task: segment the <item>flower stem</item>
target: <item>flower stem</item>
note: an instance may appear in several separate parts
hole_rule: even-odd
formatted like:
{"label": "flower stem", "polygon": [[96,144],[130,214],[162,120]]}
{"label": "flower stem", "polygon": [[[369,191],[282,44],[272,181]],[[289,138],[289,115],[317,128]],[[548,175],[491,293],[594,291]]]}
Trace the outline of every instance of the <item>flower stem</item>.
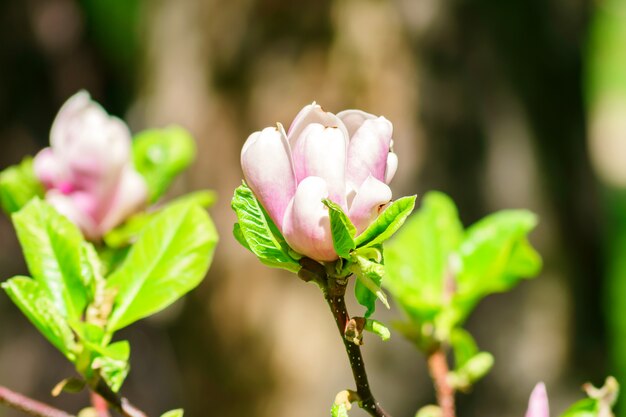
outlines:
{"label": "flower stem", "polygon": [[439,405],[442,413],[442,417],[455,417],[455,408],[454,389],[448,382],[447,377],[449,369],[445,353],[443,348],[439,347],[428,355],[428,367],[433,380]]}
{"label": "flower stem", "polygon": [[333,315],[348,356],[353,375],[357,388],[357,392],[359,400],[358,405],[372,416],[379,417],[391,417],[376,401],[371,391],[368,380],[362,356],[359,346],[344,337],[346,323],[350,320],[345,303],[346,282],[341,282],[332,277],[328,277],[326,285],[322,287],[325,297]]}
{"label": "flower stem", "polygon": [[5,387],[0,386],[0,403],[12,408],[18,410],[35,417],[74,417],[71,415],[64,411],[52,407],[46,404],[27,397],[21,394],[15,392]]}

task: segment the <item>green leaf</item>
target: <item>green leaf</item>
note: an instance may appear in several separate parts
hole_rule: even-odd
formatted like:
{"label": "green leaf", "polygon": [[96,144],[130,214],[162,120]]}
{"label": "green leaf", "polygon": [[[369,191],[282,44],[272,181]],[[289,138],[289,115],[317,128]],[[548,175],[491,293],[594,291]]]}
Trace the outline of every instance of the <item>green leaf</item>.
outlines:
{"label": "green leaf", "polygon": [[367,309],[365,315],[367,319],[375,310],[375,302],[377,298],[389,309],[389,305],[386,296],[380,287],[381,281],[385,273],[384,266],[378,263],[369,260],[361,256],[353,256],[353,260],[354,264],[350,266],[350,270],[354,273],[357,278],[355,286],[355,294],[359,303]]}
{"label": "green leaf", "polygon": [[340,206],[328,199],[324,199],[323,202],[329,208],[330,223],[334,249],[339,256],[346,259],[350,259],[350,252],[356,248],[354,238],[357,230],[348,217],[343,211]]}
{"label": "green leaf", "polygon": [[288,270],[297,273],[300,268],[299,263],[289,255],[289,247],[279,231],[246,184],[244,183],[235,190],[231,205],[237,216],[239,226],[235,226],[234,232],[237,240],[241,242],[245,241],[247,246],[259,259],[263,263],[269,266]]}
{"label": "green leaf", "polygon": [[58,312],[63,316],[69,319],[79,319],[82,314],[87,303],[88,293],[82,274],[81,252],[84,240],[78,228],[64,216],[58,213],[54,208],[38,199],[34,199],[21,210],[12,216],[14,225],[30,272],[35,280],[41,284],[41,288],[47,290]]}
{"label": "green leaf", "polygon": [[406,196],[392,202],[377,218],[372,224],[356,238],[355,243],[357,247],[371,246],[379,244],[390,238],[402,225],[414,208],[415,204],[416,196]]}
{"label": "green leaf", "polygon": [[121,360],[106,356],[100,356],[95,358],[92,364],[93,369],[98,371],[100,375],[111,389],[115,392],[119,391],[130,370],[128,362],[129,361]]}
{"label": "green leaf", "polygon": [[460,244],[463,236],[463,228],[453,201],[445,194],[438,192],[429,192],[423,197],[421,207],[408,220],[402,230],[385,244],[385,267],[387,274],[384,284],[404,311],[411,317],[419,322],[432,321],[445,304],[444,291],[447,280],[452,278],[453,274],[451,262],[453,254]]}
{"label": "green leaf", "polygon": [[10,279],[1,285],[11,299],[35,327],[58,349],[69,359],[73,361],[76,357],[77,346],[71,329],[65,318],[57,310],[48,292],[39,282],[27,277],[18,276]]}
{"label": "green leaf", "polygon": [[598,410],[599,408],[597,400],[590,398],[586,398],[575,403],[562,414],[561,413],[561,417],[598,417]]}
{"label": "green leaf", "polygon": [[163,194],[174,178],[189,166],[193,160],[196,152],[194,139],[188,131],[178,126],[173,126],[163,129],[153,129],[140,132],[135,137],[133,143],[133,159],[135,167],[147,182],[151,202],[155,201]]}
{"label": "green leaf", "polygon": [[177,410],[172,410],[167,412],[161,415],[163,416],[160,417],[183,417],[184,413],[184,410],[182,409],[175,409]]}
{"label": "green leaf", "polygon": [[494,363],[494,356],[487,352],[479,352],[464,363],[464,364],[448,374],[448,378],[453,386],[457,389],[463,391],[470,390],[471,386],[484,377],[491,369]]}
{"label": "green leaf", "polygon": [[453,349],[455,362],[455,369],[462,367],[464,365],[479,352],[478,348],[474,339],[469,332],[461,328],[455,328],[450,335],[450,343]]}
{"label": "green leaf", "polygon": [[44,189],[34,173],[32,158],[27,157],[18,165],[12,166],[7,168],[0,173],[0,203],[5,212],[9,213],[13,213],[19,210],[29,202],[33,197],[43,197],[44,193]]}
{"label": "green leaf", "polygon": [[194,203],[202,207],[208,208],[214,204],[217,198],[216,193],[211,190],[200,190],[175,198],[157,210],[150,212],[146,211],[138,213],[132,216],[123,224],[111,230],[104,236],[104,240],[107,246],[111,248],[121,248],[129,246],[136,241],[138,236],[151,219],[159,212],[175,204],[188,203]]}
{"label": "green leaf", "polygon": [[524,210],[506,210],[495,213],[484,218],[469,228],[458,251],[461,266],[457,276],[457,295],[455,302],[460,309],[466,313],[479,300],[489,294],[508,290],[521,279],[534,277],[541,269],[541,258],[527,240],[527,234],[537,225],[537,217],[531,212]]}
{"label": "green leaf", "polygon": [[366,319],[364,329],[377,335],[381,338],[382,341],[386,341],[390,339],[391,334],[388,328],[382,323],[376,320],[372,319]]}
{"label": "green leaf", "polygon": [[333,404],[331,410],[331,417],[349,417],[347,405],[342,403],[340,404]]}
{"label": "green leaf", "polygon": [[123,263],[107,280],[107,288],[114,288],[118,291],[114,307],[109,320],[108,328],[111,332],[124,327],[140,319],[164,309],[199,284],[208,270],[218,238],[216,230],[207,212],[196,204],[183,202],[169,207],[156,215],[144,229]]}

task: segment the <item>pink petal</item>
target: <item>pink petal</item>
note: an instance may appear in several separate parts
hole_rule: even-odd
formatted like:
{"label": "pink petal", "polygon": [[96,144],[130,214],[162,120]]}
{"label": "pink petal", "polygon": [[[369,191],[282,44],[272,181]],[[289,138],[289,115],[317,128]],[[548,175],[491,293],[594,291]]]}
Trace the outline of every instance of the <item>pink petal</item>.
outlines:
{"label": "pink petal", "polygon": [[345,199],[346,192],[345,183],[345,171],[347,138],[339,128],[327,128],[317,123],[312,123],[305,128],[299,138],[292,142],[292,153],[296,178],[298,183],[310,176],[316,176],[324,179],[329,190],[330,199],[345,208],[347,207]]}
{"label": "pink petal", "polygon": [[142,176],[134,170],[133,166],[129,165],[123,171],[114,193],[111,194],[103,204],[109,204],[99,225],[99,231],[102,236],[107,232],[120,224],[131,215],[141,210],[147,204],[148,196],[148,191],[147,186]]}
{"label": "pink petal", "polygon": [[348,213],[349,217],[357,229],[357,233],[364,231],[378,216],[384,205],[390,202],[392,197],[391,189],[384,183],[369,175],[357,191],[355,195]]}
{"label": "pink petal", "polygon": [[360,110],[350,109],[337,113],[337,117],[341,119],[345,125],[348,131],[350,137],[352,137],[361,126],[366,120],[376,119],[376,116],[365,112]]}
{"label": "pink petal", "polygon": [[295,195],[287,208],[283,225],[283,233],[287,242],[295,251],[318,261],[332,261],[338,258],[333,246],[328,209],[320,200],[328,197],[328,189],[325,181],[318,177],[307,177],[299,184]]}
{"label": "pink petal", "polygon": [[90,205],[84,195],[81,195],[76,199],[72,196],[65,195],[55,190],[51,190],[46,193],[46,201],[54,207],[58,212],[66,217],[73,223],[78,226],[86,238],[91,240],[95,240],[101,237],[96,224],[92,218],[84,211],[85,207]]}
{"label": "pink petal", "polygon": [[291,146],[293,147],[294,143],[301,135],[304,129],[310,124],[315,123],[320,124],[325,127],[335,127],[341,130],[345,134],[346,138],[349,137],[345,126],[341,120],[337,116],[332,113],[324,111],[317,103],[313,102],[313,103],[304,107],[294,119],[288,131],[288,139]]}
{"label": "pink petal", "polygon": [[391,182],[397,170],[398,164],[398,159],[397,155],[393,152],[389,152],[387,158],[387,162],[385,172],[384,181],[387,185]]}
{"label": "pink petal", "polygon": [[260,132],[256,132],[249,136],[241,151],[241,163],[245,179],[247,183],[279,229],[282,225],[285,211],[290,201],[296,192],[296,181],[292,165],[291,154],[287,140],[282,129],[269,127]]}
{"label": "pink petal", "polygon": [[384,181],[387,161],[390,145],[392,133],[392,126],[390,122],[382,116],[378,118],[365,120],[361,126],[351,138],[348,149],[347,170],[347,179],[358,187],[370,174],[380,181]]}
{"label": "pink petal", "polygon": [[33,161],[33,168],[36,176],[46,189],[54,188],[56,184],[63,183],[67,176],[63,165],[58,161],[52,149],[49,147],[41,150],[35,157]]}
{"label": "pink petal", "polygon": [[51,146],[57,158],[70,172],[77,188],[82,189],[111,186],[116,182],[121,170],[130,158],[131,150],[131,134],[125,123],[116,117],[109,116],[99,104],[91,100],[88,92],[82,91],[73,96],[63,105],[53,123],[50,136]]}
{"label": "pink petal", "polygon": [[525,417],[549,417],[549,404],[545,384],[541,382],[536,385],[532,392],[530,396],[528,407]]}

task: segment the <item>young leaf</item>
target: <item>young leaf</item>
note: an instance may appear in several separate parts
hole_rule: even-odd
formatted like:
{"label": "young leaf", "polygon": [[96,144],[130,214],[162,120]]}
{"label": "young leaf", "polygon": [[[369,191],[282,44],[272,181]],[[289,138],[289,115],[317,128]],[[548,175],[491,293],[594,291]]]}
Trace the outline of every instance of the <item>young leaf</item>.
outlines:
{"label": "young leaf", "polygon": [[341,257],[346,259],[350,259],[350,253],[355,247],[355,243],[354,238],[356,234],[356,229],[348,217],[343,211],[340,206],[328,199],[324,199],[323,203],[328,207],[329,211],[331,230],[333,241],[333,245],[337,254]]}
{"label": "young leaf", "polygon": [[414,208],[415,204],[416,196],[406,196],[392,202],[378,217],[372,224],[356,238],[355,243],[357,247],[371,246],[379,244],[390,238],[402,225]]}
{"label": "young leaf", "polygon": [[175,204],[186,203],[195,203],[202,207],[207,208],[213,205],[217,198],[216,193],[211,190],[202,190],[193,192],[174,199],[163,206],[159,207],[157,211],[146,211],[138,213],[130,217],[125,223],[118,227],[109,231],[104,237],[105,244],[111,248],[121,248],[126,247],[135,242],[142,230],[157,213]]}
{"label": "young leaf", "polygon": [[289,255],[289,248],[283,237],[257,200],[250,189],[244,183],[235,190],[231,205],[237,216],[239,226],[235,226],[234,233],[239,242],[245,241],[248,247],[259,259],[263,263],[272,267],[282,268],[297,273],[300,268],[300,264]]}
{"label": "young leaf", "polygon": [[580,400],[575,403],[562,414],[561,413],[561,417],[599,417],[598,414],[599,408],[597,400],[590,398],[585,398],[587,399]]}
{"label": "young leaf", "polygon": [[331,408],[331,417],[349,417],[347,405],[343,403],[339,404],[333,404]]}
{"label": "young leaf", "polygon": [[150,201],[154,202],[163,194],[175,177],[190,165],[195,156],[195,143],[193,137],[184,128],[177,126],[172,126],[164,129],[153,129],[140,132],[135,137],[133,143],[133,159],[135,167],[147,182],[150,196]]}
{"label": "young leaf", "polygon": [[386,341],[390,339],[391,334],[388,328],[382,323],[376,320],[372,319],[366,319],[365,325],[364,329],[377,335],[381,338],[382,341]]}
{"label": "young leaf", "polygon": [[41,288],[45,288],[51,297],[58,312],[63,316],[72,320],[80,318],[87,303],[88,292],[82,276],[81,250],[84,240],[79,229],[64,216],[58,213],[54,208],[38,199],[34,199],[21,210],[12,216],[14,225],[30,272],[35,280],[41,284]]}
{"label": "young leaf", "polygon": [[370,317],[375,310],[375,302],[377,298],[389,309],[389,305],[386,296],[380,287],[381,281],[385,273],[384,266],[380,264],[371,261],[361,256],[354,256],[352,260],[356,262],[350,268],[352,272],[356,275],[357,279],[355,286],[355,294],[359,303],[366,308],[365,318]]}
{"label": "young leaf", "polygon": [[431,321],[444,304],[444,289],[447,281],[452,276],[451,265],[452,255],[459,245],[463,235],[463,228],[453,201],[445,194],[438,192],[429,192],[424,196],[420,209],[410,217],[402,229],[385,244],[385,267],[387,274],[384,284],[400,305],[409,315],[419,322]]}
{"label": "young leaf", "polygon": [[32,158],[28,157],[23,160],[19,165],[9,167],[0,173],[0,203],[5,212],[9,213],[13,213],[19,210],[30,201],[33,197],[43,197],[44,193],[44,189],[39,181],[35,176]]}
{"label": "young leaf", "polygon": [[536,275],[541,267],[541,259],[539,255],[532,247],[527,240],[527,234],[537,225],[537,218],[533,213],[523,210],[506,210],[489,215],[469,228],[458,252],[460,259],[461,267],[457,277],[459,299],[476,301],[491,293],[506,291],[523,278],[530,278]]}
{"label": "young leaf", "polygon": [[161,415],[163,416],[160,417],[183,417],[184,413],[184,410],[182,409],[175,409],[177,410],[172,410],[167,412]]}
{"label": "young leaf", "polygon": [[107,288],[114,288],[118,291],[114,307],[107,327],[110,332],[120,329],[140,319],[155,313],[165,308],[199,284],[208,270],[218,238],[214,225],[205,210],[193,203],[181,203],[169,207],[156,215],[144,229],[123,263],[107,280]]}
{"label": "young leaf", "polygon": [[464,365],[479,352],[478,348],[474,339],[469,332],[461,328],[455,328],[450,335],[450,343],[453,349],[455,362],[455,368],[458,369]]}
{"label": "young leaf", "polygon": [[11,299],[29,320],[48,340],[70,360],[73,361],[76,357],[77,346],[72,331],[64,317],[59,313],[45,288],[38,282],[30,278],[19,276],[10,279],[1,285]]}

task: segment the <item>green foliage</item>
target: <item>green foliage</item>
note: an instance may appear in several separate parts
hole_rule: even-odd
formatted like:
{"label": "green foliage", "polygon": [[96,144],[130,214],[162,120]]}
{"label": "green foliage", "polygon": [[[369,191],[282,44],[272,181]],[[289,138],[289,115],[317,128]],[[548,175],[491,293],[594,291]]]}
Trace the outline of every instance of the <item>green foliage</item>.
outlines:
{"label": "green foliage", "polygon": [[[203,277],[210,263],[217,238],[217,233],[207,213],[200,205],[208,202],[207,193],[182,198],[150,217],[138,234],[137,240],[122,265],[107,280],[105,267],[93,245],[85,240],[76,226],[46,203],[36,198],[11,216],[32,277],[14,277],[1,285],[9,297],[44,336],[72,362],[87,384],[95,384],[101,377],[113,391],[119,390],[129,371],[130,346],[127,341],[111,342],[114,331],[166,307],[198,284]],[[64,390],[67,384],[62,383],[58,390]]]}
{"label": "green foliage", "polygon": [[33,277],[48,294],[53,302],[58,312],[69,319],[78,320],[87,304],[87,295],[86,286],[82,275],[81,255],[83,238],[79,229],[64,216],[60,214],[50,206],[38,199],[34,199],[21,210],[12,216],[14,225],[29,269]]}
{"label": "green foliage", "polygon": [[177,410],[172,410],[167,412],[161,415],[163,416],[160,417],[183,417],[184,415],[184,410],[182,409],[175,409]]}
{"label": "green foliage", "polygon": [[184,195],[173,200],[162,206],[150,211],[139,212],[131,217],[123,224],[116,228],[109,231],[104,237],[104,241],[107,247],[116,249],[126,247],[135,242],[143,229],[157,213],[174,204],[183,203],[194,203],[202,207],[207,208],[211,207],[217,199],[216,192],[209,190],[201,190]]}
{"label": "green foliage", "polygon": [[343,211],[340,206],[328,199],[324,199],[323,202],[328,208],[329,212],[334,249],[339,256],[345,259],[350,259],[350,252],[356,248],[355,240],[356,228],[352,223],[348,217]]}
{"label": "green foliage", "polygon": [[619,394],[619,385],[617,381],[614,377],[608,377],[602,387],[597,388],[588,383],[584,384],[583,388],[586,392],[589,398],[578,401],[562,414],[561,417],[613,417],[612,409],[616,402]]}
{"label": "green foliage", "polygon": [[373,319],[366,319],[364,329],[377,335],[381,338],[382,341],[386,341],[390,339],[391,335],[390,331],[385,325],[378,321]]}
{"label": "green foliage", "polygon": [[400,228],[414,208],[415,204],[416,196],[407,196],[392,202],[378,217],[373,223],[368,226],[366,230],[361,233],[356,239],[355,243],[357,248],[374,246],[381,244],[388,239]]}
{"label": "green foliage", "polygon": [[245,183],[244,183],[235,190],[231,205],[237,216],[239,222],[235,224],[233,232],[236,239],[258,257],[261,262],[269,266],[285,269],[297,273],[301,267],[295,258],[291,256],[289,247],[280,232],[254,196],[252,192]]}
{"label": "green foliage", "polygon": [[359,255],[355,255],[352,259],[353,263],[350,269],[358,279],[355,285],[355,294],[358,302],[366,308],[365,317],[368,318],[375,310],[375,302],[377,298],[389,309],[389,305],[386,296],[380,287],[382,279],[385,273],[385,269],[383,265]]}
{"label": "green foliage", "polygon": [[27,157],[18,165],[12,166],[7,168],[0,173],[0,203],[4,211],[8,213],[13,213],[19,210],[29,202],[33,197],[43,197],[44,190],[38,179],[35,176],[32,158]]}
{"label": "green foliage", "polygon": [[107,287],[116,289],[117,295],[114,307],[108,322],[108,331],[114,331],[120,329],[140,319],[157,312],[168,306],[200,283],[209,267],[217,240],[217,233],[213,224],[205,210],[193,202],[182,202],[173,205],[156,215],[144,229],[123,263],[107,280]]}
{"label": "green foliage", "polygon": [[340,404],[333,404],[331,410],[331,417],[347,417],[349,416],[348,411],[346,404],[342,403]]}
{"label": "green foliage", "polygon": [[154,202],[164,193],[175,177],[189,166],[195,157],[195,143],[189,132],[179,126],[173,126],[163,129],[154,129],[142,131],[135,136],[133,143],[133,159],[136,170],[144,177],[148,186],[150,202]]}
{"label": "green foliage", "polygon": [[386,245],[386,265],[387,273],[386,286],[417,328],[423,328],[424,323],[431,323],[436,330],[432,336],[439,341],[446,341],[455,327],[460,326],[477,302],[489,294],[508,290],[521,279],[535,276],[541,268],[541,258],[527,240],[527,236],[537,223],[536,216],[525,210],[508,210],[489,215],[463,232],[456,208],[450,198],[439,192],[431,192],[426,195],[421,208],[407,223],[406,227]]}
{"label": "green foliage", "polygon": [[71,329],[67,321],[56,308],[55,304],[45,287],[38,282],[30,278],[19,276],[10,279],[2,284],[2,287],[6,292],[10,298],[36,328],[60,351],[71,361],[75,360],[77,354],[78,348]]}

